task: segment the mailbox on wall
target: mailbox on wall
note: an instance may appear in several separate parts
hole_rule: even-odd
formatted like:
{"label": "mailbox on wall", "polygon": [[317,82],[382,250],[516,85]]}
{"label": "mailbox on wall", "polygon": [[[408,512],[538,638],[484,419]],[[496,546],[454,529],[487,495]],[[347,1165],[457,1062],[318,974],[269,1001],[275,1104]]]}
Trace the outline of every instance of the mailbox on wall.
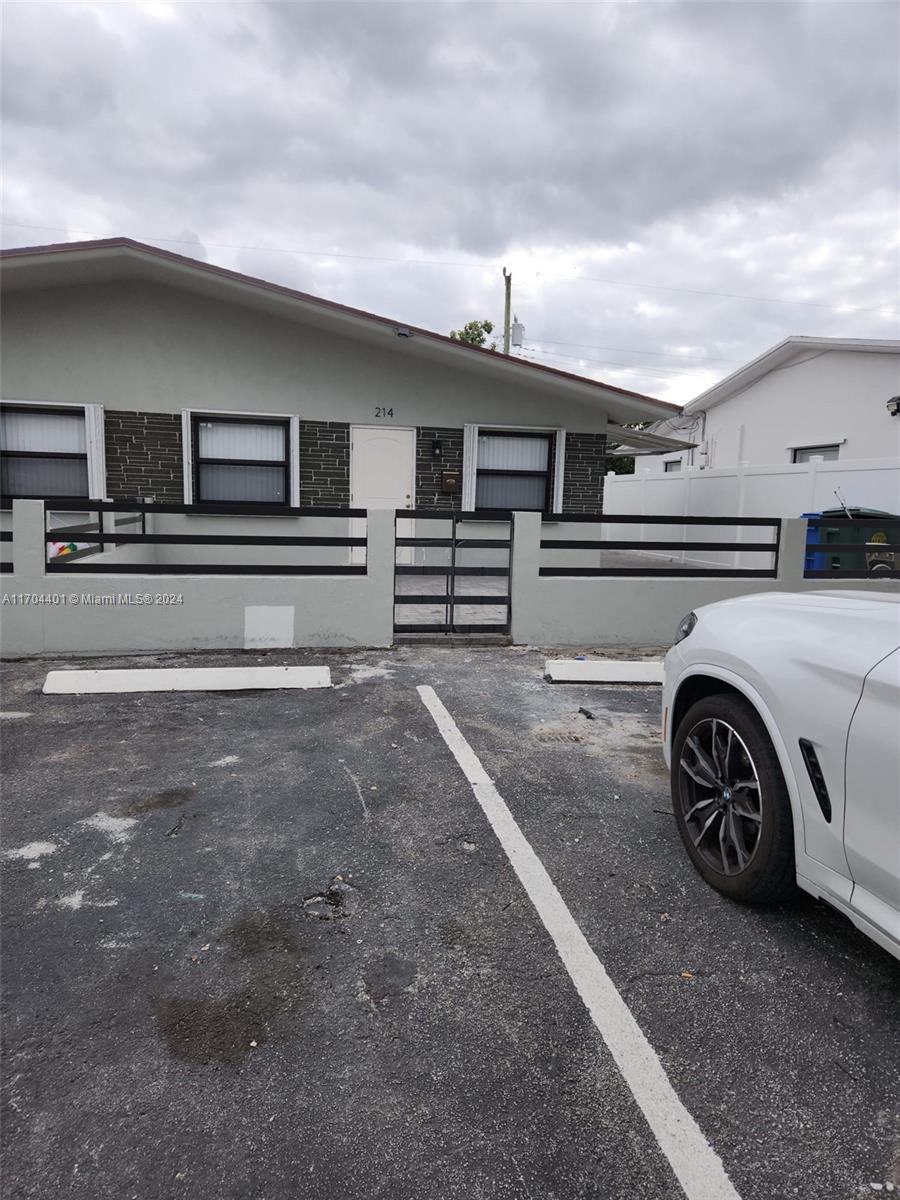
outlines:
{"label": "mailbox on wall", "polygon": [[461,491],[461,472],[456,470],[445,470],[441,472],[441,489],[442,493],[456,494]]}

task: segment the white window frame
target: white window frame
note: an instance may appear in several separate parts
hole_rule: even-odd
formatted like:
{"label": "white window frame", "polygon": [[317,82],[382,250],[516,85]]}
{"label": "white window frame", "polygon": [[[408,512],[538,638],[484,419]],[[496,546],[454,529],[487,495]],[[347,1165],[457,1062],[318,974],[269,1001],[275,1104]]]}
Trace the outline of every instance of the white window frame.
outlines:
{"label": "white window frame", "polygon": [[806,440],[801,443],[795,443],[787,448],[790,455],[790,461],[792,465],[806,465],[811,459],[797,461],[796,456],[797,452],[808,451],[820,451],[835,448],[838,452],[836,459],[825,461],[835,461],[839,460],[841,446],[847,439],[835,439],[815,441]]}
{"label": "white window frame", "polygon": [[474,424],[464,424],[461,507],[463,511],[474,511],[477,479],[478,436],[481,429],[527,434],[555,435],[553,494],[551,500],[551,511],[555,514],[562,512],[565,462],[565,445],[566,429],[561,427],[522,425],[509,425],[493,422],[482,425]]}
{"label": "white window frame", "polygon": [[684,469],[684,460],[680,457],[665,459],[663,461],[663,473],[678,473]]}
{"label": "white window frame", "polygon": [[53,400],[20,400],[9,398],[0,398],[0,405],[14,408],[61,409],[76,409],[82,411],[84,419],[88,491],[88,499],[103,501],[108,499],[106,487],[106,463],[104,417],[104,406],[99,404],[60,402]]}
{"label": "white window frame", "polygon": [[815,438],[807,436],[804,438],[787,443],[785,448],[789,451],[797,449],[805,449],[817,446],[822,446],[843,445],[847,440],[846,436],[838,436]]}
{"label": "white window frame", "polygon": [[300,418],[297,414],[262,412],[256,411],[190,408],[182,410],[182,446],[184,503],[191,506],[196,502],[194,497],[192,420],[193,416],[202,416],[226,418],[231,417],[273,419],[289,422],[288,439],[290,507],[299,507],[300,501]]}

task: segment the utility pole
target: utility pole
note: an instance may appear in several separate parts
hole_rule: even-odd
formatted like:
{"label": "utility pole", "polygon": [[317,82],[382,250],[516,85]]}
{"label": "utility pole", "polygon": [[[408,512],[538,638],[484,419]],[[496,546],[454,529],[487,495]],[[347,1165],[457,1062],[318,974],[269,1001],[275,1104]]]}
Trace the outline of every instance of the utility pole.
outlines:
{"label": "utility pole", "polygon": [[503,353],[508,356],[510,353],[510,333],[511,329],[510,325],[511,311],[511,284],[512,276],[504,267],[502,271],[504,280],[505,288],[504,324],[503,343]]}

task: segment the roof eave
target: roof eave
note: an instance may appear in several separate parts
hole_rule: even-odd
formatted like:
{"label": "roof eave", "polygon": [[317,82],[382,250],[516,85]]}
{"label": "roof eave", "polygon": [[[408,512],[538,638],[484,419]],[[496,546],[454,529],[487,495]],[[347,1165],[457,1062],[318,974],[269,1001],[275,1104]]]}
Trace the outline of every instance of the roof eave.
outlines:
{"label": "roof eave", "polygon": [[806,351],[861,351],[871,353],[900,353],[900,340],[884,339],[847,339],[814,337],[801,335],[791,335],[684,405],[683,412],[688,415],[700,411],[708,410],[740,393],[770,372],[790,361]]}
{"label": "roof eave", "polygon": [[509,357],[488,349],[459,342],[437,332],[304,293],[270,281],[247,275],[127,238],[112,238],[93,241],[58,243],[43,246],[21,247],[0,250],[0,261],[54,256],[119,253],[168,264],[171,268],[207,278],[212,277],[242,289],[249,294],[264,292],[322,313],[326,312],[348,324],[376,325],[396,331],[401,328],[411,337],[425,339],[448,355],[483,356],[485,366],[489,363],[503,371],[517,374],[534,386],[536,373],[544,376],[566,392],[590,403],[597,403],[603,400],[624,402],[634,407],[634,417],[663,417],[681,413],[681,407],[646,395],[542,364]]}

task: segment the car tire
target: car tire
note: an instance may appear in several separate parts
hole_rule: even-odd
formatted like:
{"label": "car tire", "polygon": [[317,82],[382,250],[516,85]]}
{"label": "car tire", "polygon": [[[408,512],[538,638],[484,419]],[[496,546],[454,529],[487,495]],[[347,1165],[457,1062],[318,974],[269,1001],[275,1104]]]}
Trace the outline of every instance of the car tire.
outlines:
{"label": "car tire", "polygon": [[689,858],[706,882],[725,896],[748,904],[771,904],[787,899],[796,891],[793,821],[790,799],[774,747],[756,709],[742,697],[729,693],[709,696],[698,701],[684,714],[674,735],[671,760],[671,792],[676,823]]}

